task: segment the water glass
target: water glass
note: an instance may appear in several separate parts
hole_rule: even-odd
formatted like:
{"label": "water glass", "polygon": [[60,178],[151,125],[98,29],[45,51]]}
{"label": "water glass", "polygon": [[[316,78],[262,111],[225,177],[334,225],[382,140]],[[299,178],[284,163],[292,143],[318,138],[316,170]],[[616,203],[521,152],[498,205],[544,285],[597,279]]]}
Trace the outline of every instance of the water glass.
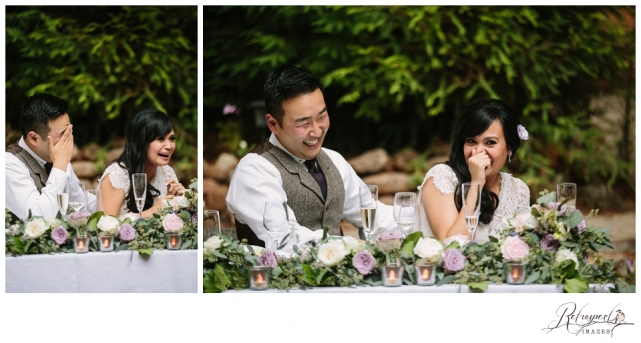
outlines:
{"label": "water glass", "polygon": [[399,192],[395,194],[394,201],[393,212],[396,223],[402,228],[402,232],[405,237],[411,232],[417,217],[417,205],[416,194],[412,192]]}
{"label": "water glass", "polygon": [[203,241],[205,241],[211,237],[215,234],[222,234],[221,229],[220,216],[218,210],[203,210]]}
{"label": "water glass", "polygon": [[565,201],[564,205],[571,209],[576,208],[577,188],[576,183],[562,183],[557,185],[557,191],[556,195],[557,197],[557,201],[559,204]]}

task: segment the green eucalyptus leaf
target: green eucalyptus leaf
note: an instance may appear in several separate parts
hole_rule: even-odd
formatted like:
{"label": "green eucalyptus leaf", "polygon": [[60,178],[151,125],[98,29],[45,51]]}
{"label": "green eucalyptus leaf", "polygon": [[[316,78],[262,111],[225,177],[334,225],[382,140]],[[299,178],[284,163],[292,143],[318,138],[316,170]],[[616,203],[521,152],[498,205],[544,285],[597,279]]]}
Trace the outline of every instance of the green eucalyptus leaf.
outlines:
{"label": "green eucalyptus leaf", "polygon": [[481,282],[471,282],[467,284],[470,288],[476,289],[480,291],[484,291],[488,289],[488,283],[485,281]]}
{"label": "green eucalyptus leaf", "polygon": [[145,254],[151,256],[153,253],[153,249],[151,248],[147,248],[145,249],[138,249],[138,252],[141,254]]}
{"label": "green eucalyptus leaf", "polygon": [[539,278],[540,274],[539,272],[532,272],[527,278],[526,277],[525,284],[529,284],[535,281]]}
{"label": "green eucalyptus leaf", "polygon": [[439,286],[450,283],[453,279],[454,279],[455,275],[447,275],[439,281],[437,282],[437,286]]}
{"label": "green eucalyptus leaf", "polygon": [[403,241],[401,247],[402,250],[410,256],[413,256],[413,251],[415,246],[419,239],[423,237],[423,233],[421,231],[417,231],[408,235],[407,236]]}
{"label": "green eucalyptus leaf", "polygon": [[578,226],[584,219],[583,216],[580,211],[573,211],[566,217],[567,227],[570,228],[574,228]]}
{"label": "green eucalyptus leaf", "polygon": [[564,287],[563,288],[565,292],[570,293],[584,293],[588,288],[588,283],[586,279],[580,276],[576,276],[576,277],[570,279],[566,279],[564,283]]}
{"label": "green eucalyptus leaf", "polygon": [[547,194],[542,196],[537,199],[537,204],[544,205],[551,202],[556,202],[556,192],[551,192]]}

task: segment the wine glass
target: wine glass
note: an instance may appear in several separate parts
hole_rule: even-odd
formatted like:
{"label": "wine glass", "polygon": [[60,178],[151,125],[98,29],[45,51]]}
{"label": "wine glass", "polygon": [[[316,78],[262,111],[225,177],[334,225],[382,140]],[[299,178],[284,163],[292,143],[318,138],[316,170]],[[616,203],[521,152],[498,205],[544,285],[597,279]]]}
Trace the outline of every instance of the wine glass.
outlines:
{"label": "wine glass", "polygon": [[361,214],[363,230],[366,236],[366,240],[371,240],[374,230],[376,212],[378,200],[378,185],[365,185],[359,187],[359,193],[361,210]]}
{"label": "wine glass", "polygon": [[270,200],[266,202],[264,207],[263,222],[264,227],[271,239],[268,245],[266,241],[266,248],[275,251],[284,248],[287,244],[290,233],[290,225],[288,219],[286,204],[275,200]]}
{"label": "wine glass", "polygon": [[142,212],[145,202],[146,198],[147,184],[147,177],[146,173],[133,173],[132,176],[132,182],[135,202],[137,208],[139,212],[139,216],[142,217]]}
{"label": "wine glass", "polygon": [[417,207],[416,194],[412,192],[399,192],[395,194],[394,200],[393,211],[395,220],[398,225],[402,227],[402,232],[405,237],[409,234],[413,226],[416,219],[417,211]]}
{"label": "wine glass", "polygon": [[87,207],[87,211],[92,214],[99,211],[104,211],[104,209],[101,190],[99,189],[89,189],[86,191],[87,195],[87,204],[91,203],[90,202],[90,200],[93,196],[95,199],[95,207],[91,208],[90,209],[88,205]]}
{"label": "wine glass", "polygon": [[462,184],[462,207],[467,227],[470,233],[470,238],[473,242],[476,228],[477,228],[480,213],[482,188],[479,182],[468,182]]}
{"label": "wine glass", "polygon": [[57,201],[59,208],[60,213],[63,217],[66,215],[69,203],[69,183],[64,180],[56,180],[56,195]]}
{"label": "wine glass", "polygon": [[69,201],[68,206],[75,212],[79,212],[83,207],[86,208],[87,202],[87,195],[85,190],[85,186],[84,182],[71,182],[70,185]]}
{"label": "wine glass", "polygon": [[566,201],[564,205],[571,210],[574,210],[576,207],[577,189],[577,185],[574,183],[562,183],[557,185],[557,191],[556,195],[558,204],[560,204],[565,201]]}
{"label": "wine glass", "polygon": [[203,221],[203,241],[205,241],[216,233],[222,234],[220,220],[219,211],[215,210],[204,210],[203,213],[204,220]]}

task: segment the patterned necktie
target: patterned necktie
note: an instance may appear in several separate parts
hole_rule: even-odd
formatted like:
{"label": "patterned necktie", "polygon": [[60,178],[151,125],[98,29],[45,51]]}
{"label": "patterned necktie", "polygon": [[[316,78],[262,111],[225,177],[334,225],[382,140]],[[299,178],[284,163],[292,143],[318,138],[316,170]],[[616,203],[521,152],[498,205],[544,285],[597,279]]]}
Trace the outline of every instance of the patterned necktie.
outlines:
{"label": "patterned necktie", "polygon": [[323,174],[320,169],[319,169],[315,159],[311,159],[313,160],[308,160],[304,162],[304,163],[312,177],[316,180],[320,187],[323,195],[323,198],[326,199],[327,191],[327,186],[325,178]]}
{"label": "patterned necktie", "polygon": [[53,165],[53,163],[45,163],[44,168],[47,173],[48,176],[51,172]]}

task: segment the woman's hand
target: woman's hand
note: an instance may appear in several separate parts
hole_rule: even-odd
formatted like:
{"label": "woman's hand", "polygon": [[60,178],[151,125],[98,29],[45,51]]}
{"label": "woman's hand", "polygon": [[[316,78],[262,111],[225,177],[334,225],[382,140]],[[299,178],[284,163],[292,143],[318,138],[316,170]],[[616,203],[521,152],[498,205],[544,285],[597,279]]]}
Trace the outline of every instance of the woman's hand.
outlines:
{"label": "woman's hand", "polygon": [[472,182],[479,182],[483,186],[485,183],[485,170],[491,166],[491,161],[489,157],[485,151],[479,151],[478,153],[476,149],[472,149],[472,154],[468,161],[468,166],[470,173]]}
{"label": "woman's hand", "polygon": [[167,190],[167,194],[172,195],[177,195],[175,196],[181,195],[185,192],[185,188],[183,185],[176,181],[172,179],[166,179]]}

